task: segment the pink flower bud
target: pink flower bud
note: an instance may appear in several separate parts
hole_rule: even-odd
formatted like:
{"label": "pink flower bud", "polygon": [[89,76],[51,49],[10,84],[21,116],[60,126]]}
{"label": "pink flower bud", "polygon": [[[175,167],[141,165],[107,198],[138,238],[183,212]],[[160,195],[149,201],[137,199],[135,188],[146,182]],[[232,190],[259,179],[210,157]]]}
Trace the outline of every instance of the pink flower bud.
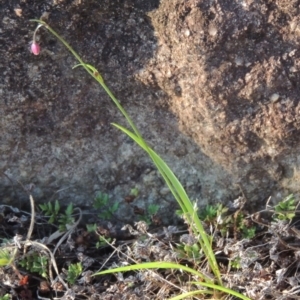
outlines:
{"label": "pink flower bud", "polygon": [[31,52],[35,55],[39,55],[40,51],[40,48],[39,44],[34,41],[33,41],[31,45]]}

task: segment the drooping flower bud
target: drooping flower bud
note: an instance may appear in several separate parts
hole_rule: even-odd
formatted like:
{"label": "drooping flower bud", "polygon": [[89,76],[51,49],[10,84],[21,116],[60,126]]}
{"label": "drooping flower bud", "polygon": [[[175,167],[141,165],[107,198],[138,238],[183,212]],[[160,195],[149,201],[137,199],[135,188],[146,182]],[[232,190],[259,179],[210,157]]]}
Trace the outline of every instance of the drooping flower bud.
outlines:
{"label": "drooping flower bud", "polygon": [[39,55],[40,51],[40,48],[39,44],[34,41],[33,41],[31,45],[31,52],[35,55]]}

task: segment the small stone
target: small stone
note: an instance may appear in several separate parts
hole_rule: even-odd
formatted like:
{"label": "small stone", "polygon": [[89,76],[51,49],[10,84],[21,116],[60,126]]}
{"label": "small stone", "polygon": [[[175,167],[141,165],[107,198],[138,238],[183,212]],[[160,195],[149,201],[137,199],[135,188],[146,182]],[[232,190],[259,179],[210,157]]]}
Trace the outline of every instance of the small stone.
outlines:
{"label": "small stone", "polygon": [[184,34],[186,37],[190,36],[190,30],[186,29],[184,33]]}
{"label": "small stone", "polygon": [[273,103],[277,101],[278,101],[279,97],[280,97],[278,93],[275,93],[270,96],[270,101]]}
{"label": "small stone", "polygon": [[235,64],[238,66],[242,66],[244,62],[242,58],[238,57],[236,57],[235,60]]}
{"label": "small stone", "polygon": [[170,193],[170,191],[168,187],[164,187],[160,189],[160,194],[164,196]]}
{"label": "small stone", "polygon": [[16,15],[19,17],[22,17],[22,9],[20,8],[15,8],[14,10]]}
{"label": "small stone", "polygon": [[213,25],[209,26],[209,27],[208,31],[209,35],[214,36],[216,35],[218,31],[217,32],[217,28]]}

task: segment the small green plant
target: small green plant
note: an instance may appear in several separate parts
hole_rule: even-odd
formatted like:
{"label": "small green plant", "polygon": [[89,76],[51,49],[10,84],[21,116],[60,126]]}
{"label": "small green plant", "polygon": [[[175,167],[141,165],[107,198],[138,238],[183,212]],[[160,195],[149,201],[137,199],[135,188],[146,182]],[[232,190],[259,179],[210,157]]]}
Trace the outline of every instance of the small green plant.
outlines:
{"label": "small green plant", "polygon": [[211,222],[215,220],[217,216],[217,206],[208,205],[202,210],[201,211],[199,215],[200,219],[204,221],[207,221]]}
{"label": "small green plant", "polygon": [[74,223],[74,219],[72,215],[73,215],[73,205],[72,203],[68,205],[64,213],[60,214],[59,214],[58,218],[59,228],[60,231],[64,231],[67,230],[67,225],[71,225]]}
{"label": "small green plant", "polygon": [[74,211],[72,203],[68,205],[64,213],[60,212],[61,208],[59,202],[56,200],[54,204],[50,202],[44,204],[40,204],[39,206],[44,214],[50,217],[48,221],[49,224],[53,224],[58,221],[60,231],[66,231],[68,225],[72,225],[74,223],[73,212]]}
{"label": "small green plant", "polygon": [[12,255],[8,249],[4,248],[2,249],[0,249],[0,267],[8,266],[9,265],[13,262],[14,258],[15,255]]}
{"label": "small green plant", "polygon": [[251,238],[255,237],[256,233],[256,228],[254,227],[247,228],[245,225],[242,229],[242,237],[246,239],[253,239]]}
{"label": "small green plant", "polygon": [[103,207],[108,205],[109,201],[109,196],[108,194],[99,192],[96,196],[94,200],[94,204],[93,205],[95,209],[102,209]]}
{"label": "small green plant", "polygon": [[236,229],[242,236],[242,238],[250,239],[254,237],[256,233],[256,227],[249,225],[248,222],[243,213],[242,214],[241,212],[237,214],[235,218]]}
{"label": "small green plant", "polygon": [[130,192],[130,196],[132,196],[137,197],[139,193],[139,190],[136,188],[132,188]]}
{"label": "small green plant", "polygon": [[70,264],[67,271],[67,276],[66,280],[67,280],[69,284],[74,285],[77,279],[82,273],[82,265],[80,262],[75,264]]}
{"label": "small green plant", "polygon": [[220,232],[222,236],[226,236],[228,232],[235,231],[235,235],[237,233],[241,234],[243,238],[250,239],[254,237],[256,232],[256,227],[248,225],[243,213],[241,212],[229,215],[227,213],[228,209],[221,204],[217,204],[212,206],[208,205],[203,209],[199,215],[200,219],[204,221],[214,225]]}
{"label": "small green plant", "polygon": [[[0,248],[0,267],[11,267],[15,274],[19,277],[22,275],[20,273],[16,266],[15,261],[16,256],[18,251],[18,248],[16,247],[12,249],[7,247],[8,248],[2,247],[4,248]],[[8,299],[10,299],[9,297]]]}
{"label": "small green plant", "polygon": [[160,207],[158,207],[160,206],[155,204],[151,204],[148,206],[148,210],[147,211],[150,216],[151,216],[155,215],[158,211]]}
{"label": "small green plant", "polygon": [[293,194],[288,195],[283,201],[279,202],[275,207],[275,211],[274,218],[280,220],[291,221],[295,216],[296,205],[296,201]]}
{"label": "small green plant", "polygon": [[0,300],[8,300],[12,299],[11,296],[12,295],[6,294],[4,296],[0,297]]}
{"label": "small green plant", "polygon": [[179,257],[179,258],[191,260],[199,259],[202,256],[201,251],[201,250],[198,243],[194,243],[193,245],[184,244],[180,244],[177,249],[177,250]]}
{"label": "small green plant", "polygon": [[106,238],[100,235],[99,236],[99,240],[96,244],[96,247],[97,249],[107,246],[109,242],[111,242],[112,239],[110,238]]}
{"label": "small green plant", "polygon": [[230,267],[236,269],[240,269],[241,267],[241,258],[239,257],[237,257],[235,258],[228,263],[230,263]]}
{"label": "small green plant", "polygon": [[87,232],[91,233],[96,232],[97,228],[97,225],[95,224],[86,224]]}
{"label": "small green plant", "polygon": [[103,247],[107,245],[108,244],[106,243],[111,241],[111,238],[105,238],[97,233],[97,225],[95,224],[87,224],[86,227],[87,227],[87,231],[90,233],[96,233],[99,237],[99,239],[97,243],[96,242],[96,247],[97,249],[101,247]]}
{"label": "small green plant", "polygon": [[145,215],[140,216],[140,218],[138,218],[142,221],[145,221],[148,225],[152,223],[152,217],[157,214],[157,211],[158,213],[160,207],[159,206],[159,205],[154,204],[150,204],[147,209]]}
{"label": "small green plant", "polygon": [[53,224],[57,219],[60,209],[60,205],[58,201],[56,200],[54,204],[50,202],[42,204],[39,205],[40,208],[45,215],[50,217],[48,221],[48,223]]}
{"label": "small green plant", "polygon": [[208,205],[202,210],[201,211],[199,215],[199,218],[205,222],[213,223],[217,223],[218,222],[217,219],[225,214],[228,210],[229,209],[225,207],[221,204],[218,204],[214,205]]}
{"label": "small green plant", "polygon": [[99,192],[96,197],[95,197],[93,206],[94,206],[95,209],[103,210],[98,215],[98,217],[102,220],[111,220],[114,214],[119,208],[119,203],[115,202],[112,205],[110,200],[109,202],[109,196],[108,194]]}
{"label": "small green plant", "polygon": [[48,257],[43,255],[41,255],[35,252],[32,253],[27,255],[18,262],[20,266],[27,270],[31,272],[37,273],[41,276],[45,278],[48,278],[47,272],[48,268]]}

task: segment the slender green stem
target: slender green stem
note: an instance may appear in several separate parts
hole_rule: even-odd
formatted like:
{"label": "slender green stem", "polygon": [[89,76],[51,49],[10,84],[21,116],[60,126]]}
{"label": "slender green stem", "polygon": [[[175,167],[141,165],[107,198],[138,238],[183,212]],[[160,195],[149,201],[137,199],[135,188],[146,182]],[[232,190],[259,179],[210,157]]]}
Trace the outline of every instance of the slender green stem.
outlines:
{"label": "slender green stem", "polygon": [[137,136],[143,140],[141,135],[139,131],[127,113],[123,108],[117,99],[103,81],[97,77],[97,75],[92,72],[86,65],[86,64],[72,47],[54,30],[45,22],[41,20],[35,19],[33,19],[29,21],[31,21],[36,22],[42,25],[58,39],[73,55],[79,62],[82,67],[100,84],[109,96],[113,101],[117,107],[121,112],[127,120],[129,124]]}

